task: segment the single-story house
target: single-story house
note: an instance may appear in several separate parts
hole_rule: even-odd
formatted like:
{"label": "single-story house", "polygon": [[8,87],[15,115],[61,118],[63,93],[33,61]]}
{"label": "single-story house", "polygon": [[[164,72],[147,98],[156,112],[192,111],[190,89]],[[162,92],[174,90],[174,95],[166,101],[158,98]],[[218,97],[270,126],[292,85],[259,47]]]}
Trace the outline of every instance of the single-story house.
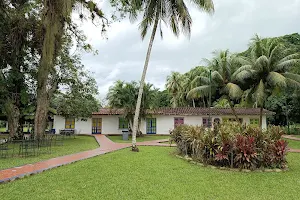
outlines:
{"label": "single-story house", "polygon": [[[209,122],[209,115],[211,116],[211,122],[221,122],[226,120],[233,121],[235,118],[230,108],[201,108],[185,107],[183,108],[160,108],[149,110],[147,110],[148,118],[141,120],[140,128],[143,134],[170,134],[170,130],[180,124],[199,125],[210,127],[212,123]],[[123,129],[128,128],[128,122],[123,117],[124,112],[123,109],[102,108],[97,112],[92,113],[92,118],[82,118],[77,119],[71,118],[66,118],[56,115],[54,116],[53,127],[57,133],[63,129],[75,129],[77,134],[121,134]],[[257,126],[259,125],[260,108],[237,108],[235,109],[240,121],[245,124]],[[275,113],[267,110],[263,110],[262,127],[267,129],[267,124],[266,119],[267,115],[271,115]]]}

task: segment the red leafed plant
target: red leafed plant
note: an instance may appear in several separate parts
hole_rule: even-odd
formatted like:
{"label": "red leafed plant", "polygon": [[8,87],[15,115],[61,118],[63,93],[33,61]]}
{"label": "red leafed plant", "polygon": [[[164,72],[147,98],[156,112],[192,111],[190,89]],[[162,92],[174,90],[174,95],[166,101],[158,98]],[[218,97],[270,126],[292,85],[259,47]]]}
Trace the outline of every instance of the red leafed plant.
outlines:
{"label": "red leafed plant", "polygon": [[245,169],[253,169],[256,167],[257,163],[257,154],[255,144],[255,139],[254,137],[238,135],[236,138],[235,149],[235,155],[236,153],[234,160],[236,168],[237,167]]}
{"label": "red leafed plant", "polygon": [[228,165],[229,163],[229,158],[232,148],[233,145],[232,142],[228,141],[224,141],[222,145],[219,149],[217,154],[215,156],[215,160],[219,165],[224,166]]}
{"label": "red leafed plant", "polygon": [[286,161],[287,147],[288,143],[284,140],[279,140],[274,143],[274,160],[278,167],[284,168],[287,162]]}

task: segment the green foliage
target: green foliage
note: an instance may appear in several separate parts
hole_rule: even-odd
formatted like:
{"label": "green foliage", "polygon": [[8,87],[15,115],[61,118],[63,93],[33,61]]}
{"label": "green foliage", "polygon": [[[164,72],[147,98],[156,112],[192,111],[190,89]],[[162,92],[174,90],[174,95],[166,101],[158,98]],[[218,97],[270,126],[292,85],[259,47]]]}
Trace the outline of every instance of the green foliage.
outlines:
{"label": "green foliage", "polygon": [[[139,84],[136,82],[130,82],[126,83],[122,81],[118,80],[120,81],[116,81],[114,85],[110,87],[107,96],[109,107],[114,108],[120,108],[124,109],[124,117],[129,121],[130,127],[131,128],[132,128],[132,124],[138,95],[139,88]],[[148,84],[144,85],[144,91],[143,93],[141,106],[140,113],[139,115],[141,119],[146,117],[146,109],[149,109],[154,107],[158,105],[160,103],[156,101],[156,100],[158,93],[158,89],[154,88],[155,87],[151,84]]]}
{"label": "green foliage", "polygon": [[243,169],[251,169],[251,170],[263,167],[268,168],[286,168],[286,163],[287,143],[280,139],[284,132],[280,127],[273,126],[262,132],[259,128],[255,128],[248,126],[245,127],[238,123],[224,123],[226,124],[216,125],[213,130],[197,126],[182,125],[175,128],[172,132],[170,139],[176,143],[180,154],[188,155],[200,162],[217,166],[233,167]]}

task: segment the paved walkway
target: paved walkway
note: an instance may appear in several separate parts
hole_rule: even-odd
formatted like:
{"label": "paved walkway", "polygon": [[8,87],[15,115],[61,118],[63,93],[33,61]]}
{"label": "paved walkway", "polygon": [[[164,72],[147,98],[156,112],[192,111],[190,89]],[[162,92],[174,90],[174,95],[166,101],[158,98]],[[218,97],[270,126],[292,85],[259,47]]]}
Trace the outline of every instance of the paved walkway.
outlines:
{"label": "paved walkway", "polygon": [[[284,135],[281,137],[288,139],[299,141],[300,141],[300,138],[295,137],[292,135]],[[300,149],[289,149],[289,152],[298,153],[300,153]]]}
{"label": "paved walkway", "polygon": [[[23,166],[0,170],[0,183],[4,183],[10,181],[30,175],[35,174],[54,168],[81,160],[93,157],[99,155],[104,154],[121,149],[126,148],[132,145],[129,143],[115,143],[109,139],[104,135],[93,135],[97,141],[100,146],[99,148],[78,153],[64,156],[50,159],[32,164],[28,164]],[[168,141],[168,139],[163,140],[158,140],[143,142],[138,142],[137,145],[142,146],[171,146],[166,143],[159,143]]]}

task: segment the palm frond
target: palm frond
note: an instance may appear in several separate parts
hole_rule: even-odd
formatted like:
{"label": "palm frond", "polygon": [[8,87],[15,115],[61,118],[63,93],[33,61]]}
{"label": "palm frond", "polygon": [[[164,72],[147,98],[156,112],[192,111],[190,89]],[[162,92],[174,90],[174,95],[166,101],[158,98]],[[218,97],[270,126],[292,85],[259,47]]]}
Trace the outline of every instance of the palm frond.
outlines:
{"label": "palm frond", "polygon": [[201,97],[208,96],[209,96],[210,90],[210,85],[202,85],[204,86],[200,86],[192,89],[188,92],[187,97],[187,98],[191,99],[196,97],[195,96]]}
{"label": "palm frond", "polygon": [[217,83],[221,83],[225,81],[224,80],[222,76],[218,71],[213,71],[215,72],[212,72],[211,76],[213,81]]}
{"label": "palm frond", "polygon": [[289,69],[294,66],[298,65],[300,63],[300,59],[289,59],[291,60],[286,60],[282,62],[280,62],[276,65],[274,66],[274,70],[276,71],[280,71]]}
{"label": "palm frond", "polygon": [[268,69],[268,62],[269,64],[268,58],[264,55],[263,55],[259,57],[256,61],[254,65],[254,70],[264,71],[267,67]]}
{"label": "palm frond", "polygon": [[286,78],[286,82],[289,87],[296,89],[300,89],[300,83],[299,82],[289,78]]}
{"label": "palm frond", "polygon": [[287,86],[286,83],[286,79],[282,74],[275,72],[270,72],[267,77],[267,80],[270,85],[274,87],[279,86],[277,87],[284,88]]}
{"label": "palm frond", "polygon": [[228,83],[223,89],[223,93],[228,95],[230,98],[231,99],[236,99],[234,100],[240,99],[243,94],[243,90],[241,90],[241,88],[236,84],[232,83]]}
{"label": "palm frond", "polygon": [[192,0],[193,3],[200,9],[210,14],[213,14],[214,12],[214,5],[212,0]]}
{"label": "palm frond", "polygon": [[287,78],[291,79],[300,83],[300,75],[298,74],[291,73],[289,72],[285,72],[287,73],[283,73],[282,75]]}
{"label": "palm frond", "polygon": [[193,88],[200,85],[205,85],[203,84],[208,85],[210,84],[210,82],[209,78],[208,78],[204,76],[197,76],[193,81],[192,79],[191,85]]}

